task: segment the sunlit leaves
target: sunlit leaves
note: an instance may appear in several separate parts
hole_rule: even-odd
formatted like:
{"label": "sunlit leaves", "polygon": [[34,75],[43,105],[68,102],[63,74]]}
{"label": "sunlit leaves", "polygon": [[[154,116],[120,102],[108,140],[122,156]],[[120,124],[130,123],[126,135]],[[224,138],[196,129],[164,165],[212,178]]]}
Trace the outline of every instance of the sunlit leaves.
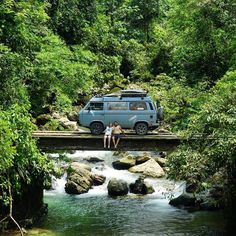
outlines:
{"label": "sunlit leaves", "polygon": [[[222,79],[218,81],[216,85],[210,92],[208,98],[200,108],[202,108],[192,117],[191,117],[187,132],[188,138],[193,139],[189,146],[181,146],[177,152],[172,154],[169,160],[170,167],[178,166],[178,170],[173,168],[170,169],[170,177],[189,178],[189,171],[185,169],[186,163],[191,171],[193,167],[192,174],[196,171],[200,172],[199,181],[209,181],[212,175],[221,169],[225,170],[235,161],[236,145],[236,137],[235,133],[236,127],[236,71],[233,72],[228,72]],[[196,151],[199,153],[198,157],[199,163],[198,165],[193,155]]]}

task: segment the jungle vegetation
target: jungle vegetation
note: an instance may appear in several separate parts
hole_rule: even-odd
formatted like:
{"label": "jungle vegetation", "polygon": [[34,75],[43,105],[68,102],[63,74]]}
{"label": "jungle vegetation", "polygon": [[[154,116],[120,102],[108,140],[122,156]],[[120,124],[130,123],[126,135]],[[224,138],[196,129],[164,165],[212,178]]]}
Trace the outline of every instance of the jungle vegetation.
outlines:
{"label": "jungle vegetation", "polygon": [[154,99],[159,99],[165,108],[165,127],[189,138],[197,134],[201,138],[190,145],[183,145],[169,158],[170,176],[175,179],[187,179],[197,182],[199,189],[211,185],[214,174],[222,170],[225,182],[231,166],[235,172],[236,143],[236,4],[234,0],[109,0],[26,0],[1,0],[0,6],[0,202],[6,205],[10,203],[9,186],[15,195],[21,194],[23,183],[30,183],[35,176],[47,176],[52,170],[52,166],[37,148],[30,134],[36,127],[32,122],[39,115],[56,111],[63,112],[73,109],[73,105],[79,105],[81,96],[91,96],[96,93],[104,93],[125,88],[142,88],[148,90]]}

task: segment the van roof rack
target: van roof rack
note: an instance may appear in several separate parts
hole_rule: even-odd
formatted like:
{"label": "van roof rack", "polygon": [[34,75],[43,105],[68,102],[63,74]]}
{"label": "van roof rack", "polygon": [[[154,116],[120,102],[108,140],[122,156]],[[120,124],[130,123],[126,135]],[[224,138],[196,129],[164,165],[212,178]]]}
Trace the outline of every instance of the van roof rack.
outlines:
{"label": "van roof rack", "polygon": [[[120,93],[116,93],[106,94],[102,96],[105,97],[121,97],[119,98],[126,97],[140,97],[142,98],[147,96],[147,92],[143,90],[121,90]],[[100,96],[95,96],[98,97],[102,97]]]}
{"label": "van roof rack", "polygon": [[143,90],[121,90],[121,97],[145,97],[147,96],[147,92]]}

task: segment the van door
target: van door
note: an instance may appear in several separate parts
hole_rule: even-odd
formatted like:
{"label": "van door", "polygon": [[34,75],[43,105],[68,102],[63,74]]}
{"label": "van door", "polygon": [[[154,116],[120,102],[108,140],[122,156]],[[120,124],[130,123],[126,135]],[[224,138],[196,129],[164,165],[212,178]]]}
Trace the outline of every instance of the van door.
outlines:
{"label": "van door", "polygon": [[90,102],[84,109],[82,114],[82,120],[81,125],[85,126],[86,127],[90,127],[90,124],[93,122],[101,122],[103,125],[104,126],[104,107],[104,103],[102,102]]}

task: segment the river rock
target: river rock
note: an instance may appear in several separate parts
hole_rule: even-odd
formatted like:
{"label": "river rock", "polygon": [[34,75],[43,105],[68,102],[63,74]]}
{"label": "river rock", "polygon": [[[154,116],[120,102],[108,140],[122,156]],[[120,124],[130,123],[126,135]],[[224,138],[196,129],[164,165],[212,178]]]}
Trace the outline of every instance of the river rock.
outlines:
{"label": "river rock", "polygon": [[39,126],[43,126],[53,118],[48,114],[42,114],[40,115],[36,118],[36,125]]}
{"label": "river rock", "polygon": [[81,194],[86,192],[90,189],[93,184],[94,175],[90,172],[91,170],[91,168],[87,165],[81,163],[73,162],[70,166],[67,171],[68,173],[67,182],[65,186],[65,190],[67,193],[74,194]]}
{"label": "river rock", "polygon": [[159,157],[155,157],[154,160],[162,167],[164,167],[167,161],[167,159]]}
{"label": "river rock", "polygon": [[146,153],[142,156],[137,156],[136,159],[136,165],[138,165],[144,163],[152,158],[147,154]]}
{"label": "river rock", "polygon": [[184,193],[182,194],[176,198],[171,199],[169,203],[170,205],[178,207],[184,206],[185,207],[195,207],[196,205],[197,200],[195,196],[192,194],[188,194]]}
{"label": "river rock", "polygon": [[87,157],[89,158],[84,158],[85,161],[86,159],[86,161],[91,163],[104,162],[104,160],[97,157]]}
{"label": "river rock", "polygon": [[73,162],[72,162],[69,168],[70,168],[72,172],[76,172],[80,173],[82,168],[83,169],[84,169],[88,171],[91,171],[91,167],[88,165],[83,163]]}
{"label": "river rock", "polygon": [[[65,191],[70,194],[80,194],[88,192],[88,191],[91,187],[93,183],[93,178],[91,178],[90,174],[86,175],[79,174],[75,173],[72,174],[68,176],[70,177],[67,178],[67,182],[65,186]],[[87,171],[86,169],[85,171]]]}
{"label": "river rock", "polygon": [[69,121],[61,125],[65,128],[65,129],[73,131],[77,131],[78,129],[78,127],[77,122],[71,121]]}
{"label": "river rock", "polygon": [[117,161],[113,162],[112,165],[114,169],[121,170],[128,169],[136,164],[136,162],[135,158],[131,157],[133,156],[127,155],[129,156],[126,156]]}
{"label": "river rock", "polygon": [[164,151],[160,151],[159,154],[160,158],[165,158],[167,155],[168,154]]}
{"label": "river rock", "polygon": [[68,120],[77,122],[78,120],[78,113],[76,111],[72,111],[66,114],[68,119]]}
{"label": "river rock", "polygon": [[60,124],[63,128],[70,130],[78,130],[78,127],[77,122],[73,121],[71,121],[66,117],[62,117],[58,120]]}
{"label": "river rock", "polygon": [[99,175],[95,174],[93,178],[93,185],[96,186],[101,185],[105,182],[106,178],[105,176],[101,175]]}
{"label": "river rock", "polygon": [[51,114],[54,119],[58,119],[58,121],[61,117],[60,113],[56,112],[52,112],[52,114]]}
{"label": "river rock", "polygon": [[114,151],[113,154],[113,156],[118,156],[122,154],[122,152],[120,151]]}
{"label": "river rock", "polygon": [[108,189],[108,194],[111,196],[120,196],[127,195],[128,193],[128,186],[127,182],[124,182],[126,181],[120,179],[112,178],[109,182],[107,187]]}
{"label": "river rock", "polygon": [[142,195],[149,194],[150,194],[154,192],[155,191],[153,187],[148,183],[145,182],[143,177],[141,176],[134,182],[136,183],[131,183],[129,186],[131,194],[132,193],[139,194],[144,194]]}
{"label": "river rock", "polygon": [[154,159],[150,159],[150,160],[142,164],[129,168],[129,171],[135,173],[141,173],[145,176],[148,176],[156,178],[163,177],[165,175],[164,171],[161,167]]}

